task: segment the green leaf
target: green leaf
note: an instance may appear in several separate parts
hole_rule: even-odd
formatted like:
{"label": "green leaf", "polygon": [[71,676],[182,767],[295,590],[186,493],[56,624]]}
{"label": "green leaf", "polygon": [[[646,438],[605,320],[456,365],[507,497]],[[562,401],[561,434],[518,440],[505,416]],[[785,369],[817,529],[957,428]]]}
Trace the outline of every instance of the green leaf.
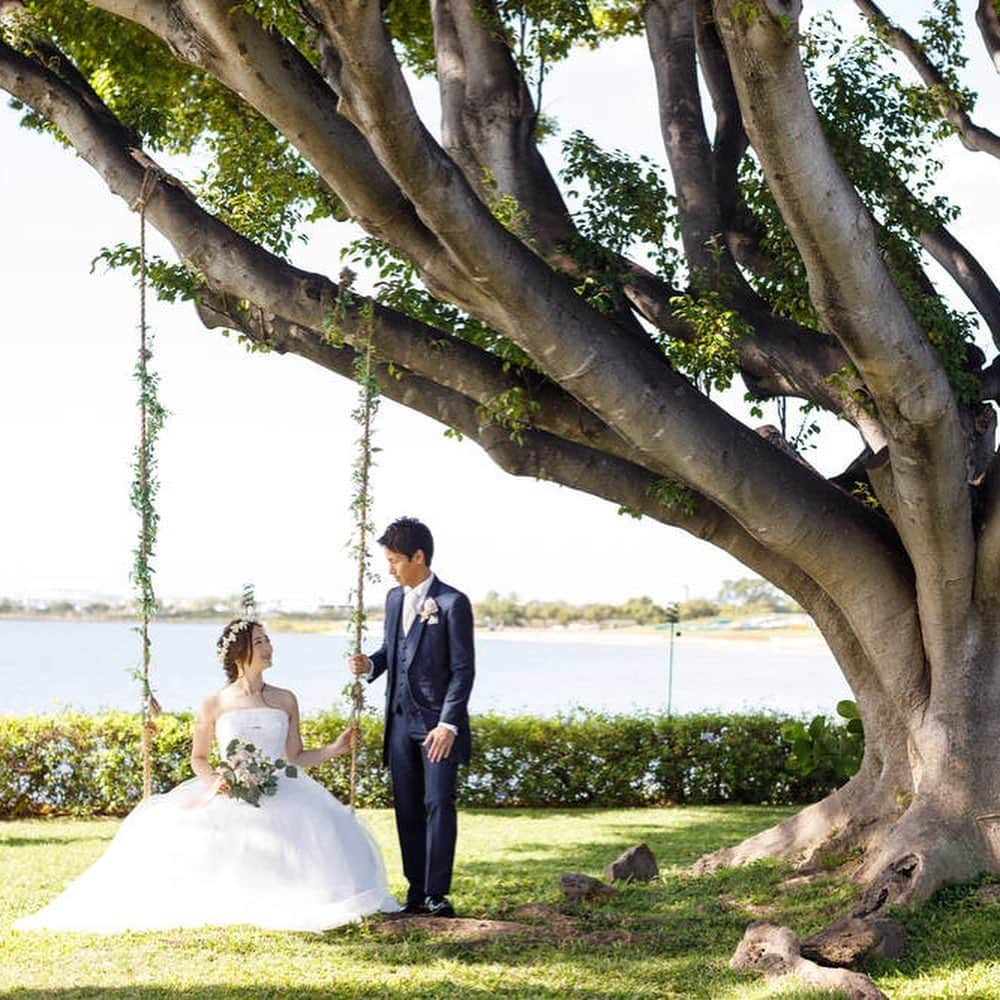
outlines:
{"label": "green leaf", "polygon": [[827,726],[827,722],[825,716],[815,716],[808,725],[808,731],[813,740],[821,739],[825,732]]}

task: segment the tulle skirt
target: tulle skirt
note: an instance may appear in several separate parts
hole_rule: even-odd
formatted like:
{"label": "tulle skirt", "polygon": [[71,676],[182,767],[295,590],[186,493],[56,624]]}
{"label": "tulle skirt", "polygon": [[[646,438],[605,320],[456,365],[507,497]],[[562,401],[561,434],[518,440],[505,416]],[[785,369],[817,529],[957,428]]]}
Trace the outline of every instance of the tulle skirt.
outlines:
{"label": "tulle skirt", "polygon": [[300,771],[296,779],[281,779],[275,796],[262,798],[259,808],[222,796],[207,797],[205,784],[197,777],[140,805],[125,819],[105,854],[44,909],[15,923],[15,930],[76,930],[100,933],[243,924],[272,929],[320,931],[358,920],[376,912],[396,912],[400,907],[389,891],[381,853],[365,825],[322,786]]}

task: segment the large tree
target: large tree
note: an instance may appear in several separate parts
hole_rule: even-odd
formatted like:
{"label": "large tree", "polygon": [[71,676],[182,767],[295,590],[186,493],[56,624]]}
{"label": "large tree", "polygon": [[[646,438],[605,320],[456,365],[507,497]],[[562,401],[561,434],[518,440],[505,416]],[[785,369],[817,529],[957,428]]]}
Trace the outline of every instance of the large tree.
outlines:
{"label": "large tree", "polygon": [[[31,126],[54,132],[168,239],[179,260],[153,262],[161,294],[192,299],[205,325],[234,329],[260,348],[295,353],[350,378],[357,349],[372,337],[384,394],[477,441],[503,469],[581,489],[718,545],[795,598],[816,620],[857,698],[867,741],[862,769],[842,789],[772,829],[704,860],[708,866],[772,855],[801,858],[828,847],[859,848],[871,906],[923,899],[946,879],[1000,869],[1000,713],[1000,494],[994,436],[1000,367],[972,342],[977,322],[1000,344],[1000,293],[986,271],[948,229],[954,210],[933,192],[934,142],[960,140],[972,152],[1000,155],[1000,139],[972,121],[974,99],[957,78],[963,59],[958,4],[935,0],[918,39],[890,22],[874,3],[857,0],[871,32],[851,42],[830,21],[803,29],[795,0],[519,0],[302,0],[101,0],[3,2],[0,79]],[[539,151],[555,126],[539,110],[546,70],[572,48],[643,32],[653,66],[668,170],[601,149],[582,132],[563,138],[559,177]],[[380,271],[374,300],[352,287],[350,277],[305,273],[288,262],[289,244],[303,218],[352,219],[367,232],[354,254]],[[790,405],[834,414],[858,430],[858,458],[830,480],[805,461],[785,424]],[[777,400],[781,427],[755,428],[719,406],[717,391],[740,375],[754,404]],[[440,93],[440,141],[417,115],[408,79],[432,76]],[[926,269],[934,259],[965,293],[974,315],[947,306]],[[202,174],[187,188],[152,158],[159,152],[194,155]],[[994,0],[979,0],[978,21],[987,50],[1000,61],[1000,20]],[[108,250],[109,262],[135,264],[134,247]]]}

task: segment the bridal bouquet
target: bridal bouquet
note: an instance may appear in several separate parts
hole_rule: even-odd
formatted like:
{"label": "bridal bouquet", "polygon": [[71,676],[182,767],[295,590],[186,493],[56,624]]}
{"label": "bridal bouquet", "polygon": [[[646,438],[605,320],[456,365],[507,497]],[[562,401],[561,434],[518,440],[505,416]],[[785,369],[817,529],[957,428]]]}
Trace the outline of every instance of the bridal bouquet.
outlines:
{"label": "bridal bouquet", "polygon": [[261,795],[272,796],[276,793],[279,773],[288,778],[297,778],[297,768],[281,759],[271,760],[264,755],[252,744],[233,739],[227,746],[224,760],[218,772],[228,787],[229,796],[259,808]]}

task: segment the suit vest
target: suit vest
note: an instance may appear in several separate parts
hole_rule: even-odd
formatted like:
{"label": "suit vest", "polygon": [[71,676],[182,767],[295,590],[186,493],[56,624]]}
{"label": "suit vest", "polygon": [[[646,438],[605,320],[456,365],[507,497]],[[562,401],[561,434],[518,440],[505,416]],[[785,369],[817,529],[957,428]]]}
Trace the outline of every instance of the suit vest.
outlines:
{"label": "suit vest", "polygon": [[407,643],[402,624],[402,616],[400,616],[400,623],[395,640],[396,646],[394,687],[392,703],[392,709],[394,713],[421,716],[420,712],[410,693],[409,680],[409,671],[413,661],[413,654]]}

